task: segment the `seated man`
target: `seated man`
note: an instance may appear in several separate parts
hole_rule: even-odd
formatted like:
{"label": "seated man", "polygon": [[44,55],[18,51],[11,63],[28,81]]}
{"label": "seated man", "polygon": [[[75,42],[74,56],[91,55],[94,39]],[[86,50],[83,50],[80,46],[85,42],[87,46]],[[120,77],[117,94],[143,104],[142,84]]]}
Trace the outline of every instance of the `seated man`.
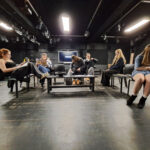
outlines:
{"label": "seated man", "polygon": [[[71,68],[69,70],[67,75],[69,76],[74,75],[83,75],[84,73],[84,69],[85,67],[83,59],[77,56],[74,56],[73,54],[72,59]],[[80,84],[81,80],[80,82],[80,79],[76,79],[78,80],[74,79],[72,84],[74,85],[77,84],[75,83]]]}

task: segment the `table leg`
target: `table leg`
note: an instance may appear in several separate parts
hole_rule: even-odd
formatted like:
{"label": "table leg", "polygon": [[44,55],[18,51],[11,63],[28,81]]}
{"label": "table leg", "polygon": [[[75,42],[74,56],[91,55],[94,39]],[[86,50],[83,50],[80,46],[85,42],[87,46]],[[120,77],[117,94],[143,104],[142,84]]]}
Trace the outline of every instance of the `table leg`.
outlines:
{"label": "table leg", "polygon": [[47,90],[49,94],[50,90],[50,86],[49,88],[50,84],[50,80],[51,79],[47,78]]}
{"label": "table leg", "polygon": [[94,91],[95,79],[93,76],[91,79],[92,87],[91,91],[92,90],[93,93]]}

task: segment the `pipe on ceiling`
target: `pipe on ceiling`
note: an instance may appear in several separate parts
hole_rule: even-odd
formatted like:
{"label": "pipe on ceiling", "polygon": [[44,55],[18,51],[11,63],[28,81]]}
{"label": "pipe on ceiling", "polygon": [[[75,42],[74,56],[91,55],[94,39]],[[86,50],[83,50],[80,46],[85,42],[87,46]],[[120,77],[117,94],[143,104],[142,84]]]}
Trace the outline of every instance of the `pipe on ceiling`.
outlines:
{"label": "pipe on ceiling", "polygon": [[97,7],[94,12],[91,19],[90,20],[90,21],[87,27],[87,29],[88,31],[90,27],[99,9],[102,3],[102,0],[100,0]]}
{"label": "pipe on ceiling", "polygon": [[133,6],[129,11],[126,12],[128,13],[126,13],[112,25],[107,29],[105,33],[107,33],[116,25],[129,14],[138,6],[142,3],[148,3],[149,2],[150,4],[150,1],[144,0],[142,0],[140,1]]}
{"label": "pipe on ceiling", "polygon": [[51,35],[51,37],[66,37],[79,38],[87,38],[83,35]]}
{"label": "pipe on ceiling", "polygon": [[37,12],[34,8],[30,1],[29,0],[25,0],[30,6],[36,15],[38,18],[39,16]]}

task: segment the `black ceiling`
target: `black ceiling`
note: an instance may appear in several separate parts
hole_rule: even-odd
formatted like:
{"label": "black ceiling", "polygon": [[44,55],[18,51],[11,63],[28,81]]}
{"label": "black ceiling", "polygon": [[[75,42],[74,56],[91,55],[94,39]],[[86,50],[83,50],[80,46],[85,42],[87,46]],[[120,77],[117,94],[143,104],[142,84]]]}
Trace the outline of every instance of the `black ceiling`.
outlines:
{"label": "black ceiling", "polygon": [[[44,32],[48,29],[50,33],[50,38],[54,36],[62,36],[63,34],[60,27],[60,20],[59,16],[63,13],[67,13],[70,17],[72,22],[71,27],[71,31],[70,36],[79,35],[78,39],[82,38],[90,42],[94,42],[102,40],[101,36],[104,37],[104,35],[109,37],[118,37],[131,39],[134,38],[140,34],[148,33],[149,29],[149,24],[143,28],[138,32],[126,36],[123,32],[125,28],[134,22],[144,17],[150,17],[150,3],[144,3],[139,0],[29,0],[31,1],[26,0],[13,0],[14,4],[19,10],[26,18],[24,21],[27,19],[32,25],[34,32],[31,33],[34,34],[39,23],[39,19],[33,11],[32,16],[26,11],[25,6],[30,1],[32,5],[36,11],[45,25],[45,29],[42,31],[38,30],[38,32]],[[84,36],[85,31],[89,31],[90,34],[88,38]],[[38,41],[44,38],[40,37],[38,33]],[[120,32],[118,29],[118,24],[120,27]],[[0,0],[0,5],[2,4],[2,0]],[[44,42],[48,41],[46,38]],[[33,9],[30,7],[31,11]],[[97,12],[95,14],[96,8]],[[30,28],[28,24],[28,29]],[[91,24],[89,24],[90,22],[91,20]],[[98,7],[99,4],[99,8],[96,7]],[[7,1],[9,0],[4,0]]]}

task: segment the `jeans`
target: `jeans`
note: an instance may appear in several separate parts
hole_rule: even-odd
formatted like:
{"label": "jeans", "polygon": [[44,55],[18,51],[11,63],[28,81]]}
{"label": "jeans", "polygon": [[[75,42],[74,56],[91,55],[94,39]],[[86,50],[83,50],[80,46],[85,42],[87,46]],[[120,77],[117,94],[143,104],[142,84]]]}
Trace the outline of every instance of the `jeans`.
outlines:
{"label": "jeans", "polygon": [[38,68],[42,73],[50,73],[50,69],[45,67],[41,65],[39,65]]}

